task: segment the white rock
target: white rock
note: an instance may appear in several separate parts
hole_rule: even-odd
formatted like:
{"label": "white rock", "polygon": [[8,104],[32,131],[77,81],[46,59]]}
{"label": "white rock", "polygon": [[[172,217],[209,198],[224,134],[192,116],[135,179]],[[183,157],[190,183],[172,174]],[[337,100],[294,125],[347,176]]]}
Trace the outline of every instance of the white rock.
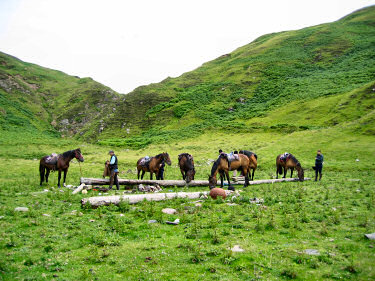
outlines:
{"label": "white rock", "polygon": [[125,216],[125,215],[121,213],[119,216],[121,217]]}
{"label": "white rock", "polygon": [[239,245],[234,245],[234,247],[230,249],[232,252],[244,252],[244,248],[243,250]]}
{"label": "white rock", "polygon": [[365,237],[371,240],[375,240],[375,233],[370,233],[372,234],[365,234]]}
{"label": "white rock", "polygon": [[233,203],[225,203],[229,206],[235,206],[239,204]]}
{"label": "white rock", "polygon": [[318,250],[314,249],[308,249],[304,250],[304,253],[310,255],[320,255],[320,252]]}
{"label": "white rock", "polygon": [[162,212],[166,214],[176,214],[177,212],[177,210],[172,208],[166,208],[162,209]]}
{"label": "white rock", "polygon": [[202,204],[200,203],[195,203],[195,206],[198,207],[202,207]]}
{"label": "white rock", "polygon": [[46,217],[50,217],[52,215],[46,214],[41,214]]}
{"label": "white rock", "polygon": [[16,206],[15,211],[20,212],[27,212],[30,210],[26,207],[17,207]]}
{"label": "white rock", "polygon": [[149,224],[153,223],[157,223],[157,220],[149,220],[148,222]]}
{"label": "white rock", "polygon": [[82,194],[87,194],[88,192],[85,188],[83,191],[82,189]]}
{"label": "white rock", "polygon": [[6,216],[0,216],[0,219],[2,219]]}

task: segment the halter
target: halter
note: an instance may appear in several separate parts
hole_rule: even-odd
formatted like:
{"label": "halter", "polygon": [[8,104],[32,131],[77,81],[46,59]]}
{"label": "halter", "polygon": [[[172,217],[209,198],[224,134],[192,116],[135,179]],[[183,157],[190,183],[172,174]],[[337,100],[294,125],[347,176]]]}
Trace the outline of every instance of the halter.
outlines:
{"label": "halter", "polygon": [[76,150],[75,151],[75,158],[77,159],[81,158],[79,156],[82,154],[80,153]]}

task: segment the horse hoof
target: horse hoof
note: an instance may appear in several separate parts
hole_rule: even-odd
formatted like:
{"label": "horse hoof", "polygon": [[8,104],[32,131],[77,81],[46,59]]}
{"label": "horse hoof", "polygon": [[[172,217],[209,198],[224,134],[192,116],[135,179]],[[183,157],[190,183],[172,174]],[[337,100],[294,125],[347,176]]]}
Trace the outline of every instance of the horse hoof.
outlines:
{"label": "horse hoof", "polygon": [[229,186],[228,189],[228,190],[235,191],[235,188],[233,186]]}

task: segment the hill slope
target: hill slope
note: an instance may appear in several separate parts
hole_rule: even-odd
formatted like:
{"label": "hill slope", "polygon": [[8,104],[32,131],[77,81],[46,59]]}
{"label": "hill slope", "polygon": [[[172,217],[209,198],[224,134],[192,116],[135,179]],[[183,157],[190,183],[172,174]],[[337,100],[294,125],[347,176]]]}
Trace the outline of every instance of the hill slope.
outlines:
{"label": "hill slope", "polygon": [[368,127],[359,129],[361,133],[373,134],[374,115],[375,61],[375,6],[355,12],[335,22],[302,29],[265,35],[229,54],[224,55],[176,78],[168,78],[161,82],[140,87],[126,95],[122,96],[89,78],[80,79],[66,75],[60,72],[25,63],[0,53],[0,88],[2,112],[0,123],[3,129],[12,129],[26,126],[45,131],[59,131],[64,134],[112,145],[123,145],[138,148],[153,143],[160,143],[197,136],[208,131],[232,131],[251,132],[255,130],[281,130],[286,132],[349,125],[345,123],[360,120]]}

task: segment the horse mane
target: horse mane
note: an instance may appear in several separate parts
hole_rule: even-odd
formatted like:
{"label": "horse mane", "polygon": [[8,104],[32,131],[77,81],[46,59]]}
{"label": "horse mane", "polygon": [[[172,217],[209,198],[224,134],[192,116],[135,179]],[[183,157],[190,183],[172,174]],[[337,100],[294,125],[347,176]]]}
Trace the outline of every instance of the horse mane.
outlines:
{"label": "horse mane", "polygon": [[301,167],[301,166],[300,162],[296,159],[294,155],[290,154],[289,156],[290,160],[291,158],[292,160],[296,165],[296,166]]}
{"label": "horse mane", "polygon": [[243,154],[247,156],[248,156],[247,154],[251,155],[249,156],[253,155],[254,155],[254,156],[256,159],[257,161],[258,157],[257,154],[251,151],[245,150],[241,150],[240,149],[239,154]]}
{"label": "horse mane", "polygon": [[157,155],[152,158],[158,158],[162,157],[163,153],[161,153]]}
{"label": "horse mane", "polygon": [[218,168],[219,165],[222,157],[221,154],[216,161],[214,163],[211,170],[211,176],[213,175]]}
{"label": "horse mane", "polygon": [[73,155],[75,156],[75,150],[70,150],[65,152],[61,155],[65,158],[67,158]]}

